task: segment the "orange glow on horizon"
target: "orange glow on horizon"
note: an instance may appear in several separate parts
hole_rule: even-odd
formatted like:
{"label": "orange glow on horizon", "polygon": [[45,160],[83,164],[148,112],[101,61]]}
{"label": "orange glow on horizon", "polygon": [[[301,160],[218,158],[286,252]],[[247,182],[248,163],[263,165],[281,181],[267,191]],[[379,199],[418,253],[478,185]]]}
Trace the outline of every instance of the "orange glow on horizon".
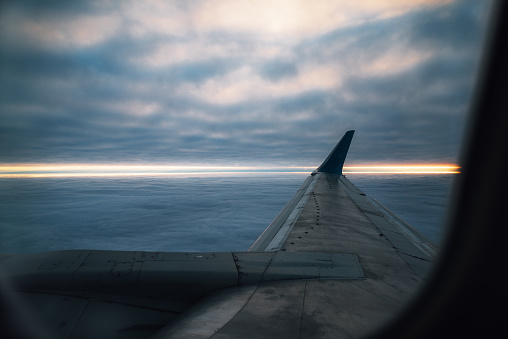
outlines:
{"label": "orange glow on horizon", "polygon": [[344,166],[343,173],[346,174],[456,174],[460,173],[460,167],[453,164],[414,164],[410,165],[404,164],[392,164],[390,165],[377,165],[355,166]]}
{"label": "orange glow on horizon", "polygon": [[[0,178],[58,177],[96,177],[157,176],[202,175],[237,173],[311,173],[315,168],[311,167],[241,166],[173,165],[131,165],[109,164],[0,164]],[[343,174],[454,174],[459,173],[460,166],[449,164],[388,164],[378,165],[343,166]]]}

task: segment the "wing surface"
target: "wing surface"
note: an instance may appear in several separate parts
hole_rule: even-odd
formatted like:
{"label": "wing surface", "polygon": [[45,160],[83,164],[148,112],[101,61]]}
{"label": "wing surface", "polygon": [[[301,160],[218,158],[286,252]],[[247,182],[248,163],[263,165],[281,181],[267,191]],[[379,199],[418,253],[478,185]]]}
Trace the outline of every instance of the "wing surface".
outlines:
{"label": "wing surface", "polygon": [[349,130],[318,169],[312,173],[277,217],[247,252],[182,253],[107,251],[60,251],[29,255],[1,256],[0,261],[1,282],[8,293],[2,298],[30,305],[21,313],[12,312],[13,323],[39,318],[38,326],[63,338],[285,338],[356,337],[376,328],[398,310],[417,290],[431,267],[435,252],[433,246],[415,230],[374,200],[369,198],[342,175],[342,169],[353,134]]}

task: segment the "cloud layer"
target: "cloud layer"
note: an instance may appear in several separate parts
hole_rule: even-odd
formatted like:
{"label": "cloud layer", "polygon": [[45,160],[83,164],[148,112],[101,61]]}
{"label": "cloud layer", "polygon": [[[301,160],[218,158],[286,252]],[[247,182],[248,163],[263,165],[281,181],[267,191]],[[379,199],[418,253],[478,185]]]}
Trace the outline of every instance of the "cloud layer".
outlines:
{"label": "cloud layer", "polygon": [[180,164],[210,163],[215,164],[317,166],[347,129],[357,129],[350,157],[353,162],[377,161],[456,162],[463,127],[479,62],[488,19],[489,3],[473,1],[359,1],[352,7],[348,1],[325,2],[305,1],[216,1],[87,2],[83,4],[24,2],[2,2],[0,10],[0,156],[1,162],[146,162]]}

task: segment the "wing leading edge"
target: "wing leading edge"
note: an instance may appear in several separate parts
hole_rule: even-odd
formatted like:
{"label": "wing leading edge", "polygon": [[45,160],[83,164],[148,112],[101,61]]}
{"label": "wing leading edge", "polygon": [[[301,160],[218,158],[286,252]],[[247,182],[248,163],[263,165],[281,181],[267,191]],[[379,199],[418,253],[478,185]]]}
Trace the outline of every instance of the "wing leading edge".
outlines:
{"label": "wing leading edge", "polygon": [[[326,159],[308,178],[290,201],[247,252],[183,253],[162,253],[107,251],[62,251],[28,255],[0,256],[0,269],[3,283],[11,295],[34,307],[35,317],[43,319],[48,330],[67,338],[207,338],[256,337],[277,338],[356,337],[376,328],[413,295],[425,277],[435,254],[433,248],[425,238],[374,200],[370,199],[341,174],[354,131],[348,131]],[[12,316],[22,322],[27,318]]]}
{"label": "wing leading edge", "polygon": [[321,165],[308,177],[304,183],[280,213],[256,241],[249,249],[249,251],[276,251],[280,250],[291,232],[295,224],[298,220],[303,209],[306,205],[311,195],[315,198],[314,190],[322,173],[334,175],[342,175],[342,169],[354,134],[354,130],[349,130],[344,135]]}

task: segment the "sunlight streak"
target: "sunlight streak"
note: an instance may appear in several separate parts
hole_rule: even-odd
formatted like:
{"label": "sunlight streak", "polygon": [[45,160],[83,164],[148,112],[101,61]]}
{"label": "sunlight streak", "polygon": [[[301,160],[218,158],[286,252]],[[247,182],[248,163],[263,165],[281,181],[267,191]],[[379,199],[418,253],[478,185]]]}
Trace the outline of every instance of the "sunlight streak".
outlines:
{"label": "sunlight streak", "polygon": [[[131,165],[109,164],[0,164],[0,178],[61,177],[114,177],[137,176],[165,176],[221,174],[236,173],[311,173],[314,167],[267,167],[239,166],[197,166],[175,165]],[[449,164],[433,164],[403,165],[392,164],[384,165],[344,166],[343,173],[348,174],[454,174],[459,173],[460,166]]]}
{"label": "sunlight streak", "polygon": [[456,165],[448,164],[434,164],[430,165],[422,164],[416,165],[384,165],[362,166],[344,166],[343,174],[348,174],[458,174],[460,167]]}

